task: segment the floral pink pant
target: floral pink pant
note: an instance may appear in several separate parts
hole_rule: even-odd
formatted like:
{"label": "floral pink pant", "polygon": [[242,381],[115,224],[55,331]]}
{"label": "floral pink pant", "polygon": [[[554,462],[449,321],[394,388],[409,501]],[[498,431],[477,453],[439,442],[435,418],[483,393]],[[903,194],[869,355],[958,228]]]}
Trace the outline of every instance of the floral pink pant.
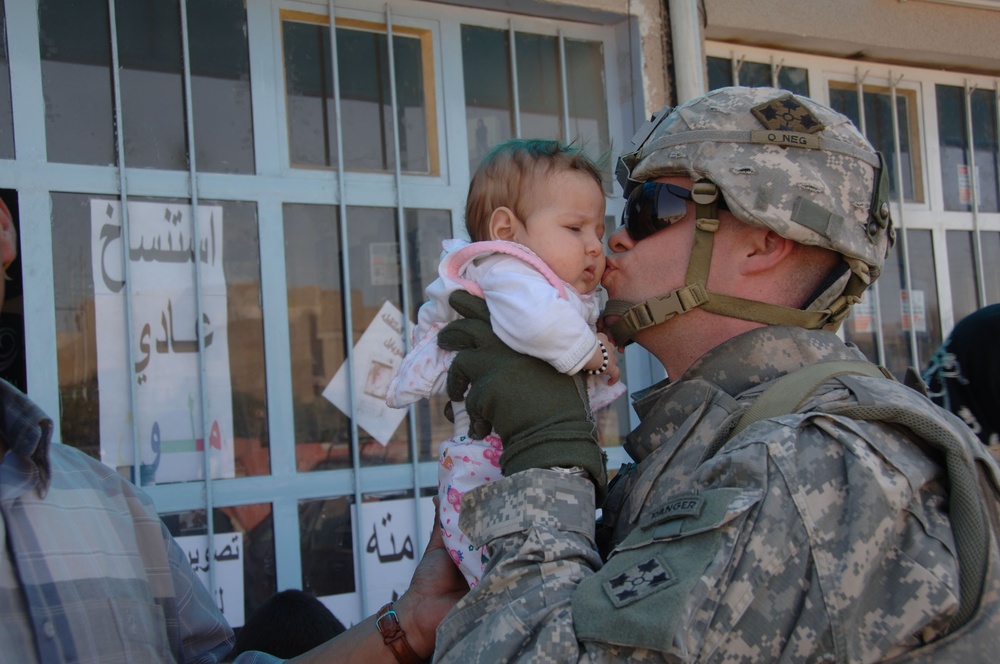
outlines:
{"label": "floral pink pant", "polygon": [[485,547],[476,548],[461,531],[458,525],[462,496],[465,492],[501,477],[499,461],[502,450],[502,442],[494,433],[481,440],[475,440],[466,436],[455,436],[440,445],[438,491],[440,507],[440,519],[445,546],[472,588],[478,583],[489,559]]}

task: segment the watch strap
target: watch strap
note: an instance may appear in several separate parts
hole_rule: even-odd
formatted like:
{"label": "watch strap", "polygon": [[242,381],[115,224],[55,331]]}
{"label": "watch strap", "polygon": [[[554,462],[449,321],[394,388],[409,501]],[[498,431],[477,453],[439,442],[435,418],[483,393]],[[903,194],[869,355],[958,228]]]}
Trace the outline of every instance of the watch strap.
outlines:
{"label": "watch strap", "polygon": [[376,619],[376,626],[383,638],[384,643],[389,647],[399,664],[421,664],[424,660],[418,656],[407,641],[405,633],[401,627],[392,602],[385,604],[378,612]]}

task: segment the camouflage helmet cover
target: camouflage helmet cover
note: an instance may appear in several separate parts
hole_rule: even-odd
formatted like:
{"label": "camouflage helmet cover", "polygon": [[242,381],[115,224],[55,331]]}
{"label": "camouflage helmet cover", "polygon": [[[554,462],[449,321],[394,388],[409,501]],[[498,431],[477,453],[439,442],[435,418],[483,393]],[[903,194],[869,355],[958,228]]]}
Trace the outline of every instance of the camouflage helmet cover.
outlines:
{"label": "camouflage helmet cover", "polygon": [[768,228],[799,243],[827,248],[842,254],[853,270],[866,284],[878,277],[894,237],[888,210],[888,192],[882,158],[847,117],[808,98],[773,88],[730,87],[716,90],[676,108],[653,126],[648,136],[638,138],[637,149],[620,160],[631,182],[643,182],[667,175],[685,175],[695,180],[706,178],[717,184],[731,212],[743,222]]}

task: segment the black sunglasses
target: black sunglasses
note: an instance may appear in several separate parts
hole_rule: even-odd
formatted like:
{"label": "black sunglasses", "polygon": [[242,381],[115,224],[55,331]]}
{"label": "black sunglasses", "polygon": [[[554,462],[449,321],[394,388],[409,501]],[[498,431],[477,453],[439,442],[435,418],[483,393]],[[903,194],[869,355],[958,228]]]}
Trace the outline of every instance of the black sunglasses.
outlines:
{"label": "black sunglasses", "polygon": [[[673,184],[656,182],[646,182],[637,186],[630,194],[622,214],[622,223],[632,240],[637,242],[682,220],[687,212],[687,202],[693,200],[691,190]],[[717,200],[719,209],[728,209],[721,194]]]}

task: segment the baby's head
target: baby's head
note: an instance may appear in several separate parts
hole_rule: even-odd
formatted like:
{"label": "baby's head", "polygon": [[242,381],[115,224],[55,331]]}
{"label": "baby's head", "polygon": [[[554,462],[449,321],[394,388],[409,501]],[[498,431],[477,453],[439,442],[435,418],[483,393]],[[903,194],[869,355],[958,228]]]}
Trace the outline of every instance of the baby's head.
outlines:
{"label": "baby's head", "polygon": [[472,241],[483,241],[491,239],[489,224],[493,211],[500,207],[507,207],[522,220],[528,217],[538,185],[560,173],[572,171],[588,176],[603,193],[603,177],[599,168],[579,147],[566,145],[554,140],[532,139],[512,139],[497,145],[485,156],[471,179],[466,206],[465,217],[467,230]]}
{"label": "baby's head", "polygon": [[597,165],[579,148],[550,140],[530,139],[514,139],[497,145],[485,157],[472,178],[467,199],[465,219],[469,236],[473,241],[508,240],[525,245],[545,261],[559,277],[581,292],[590,292],[597,287],[604,269],[603,243],[605,200],[602,175]]}

